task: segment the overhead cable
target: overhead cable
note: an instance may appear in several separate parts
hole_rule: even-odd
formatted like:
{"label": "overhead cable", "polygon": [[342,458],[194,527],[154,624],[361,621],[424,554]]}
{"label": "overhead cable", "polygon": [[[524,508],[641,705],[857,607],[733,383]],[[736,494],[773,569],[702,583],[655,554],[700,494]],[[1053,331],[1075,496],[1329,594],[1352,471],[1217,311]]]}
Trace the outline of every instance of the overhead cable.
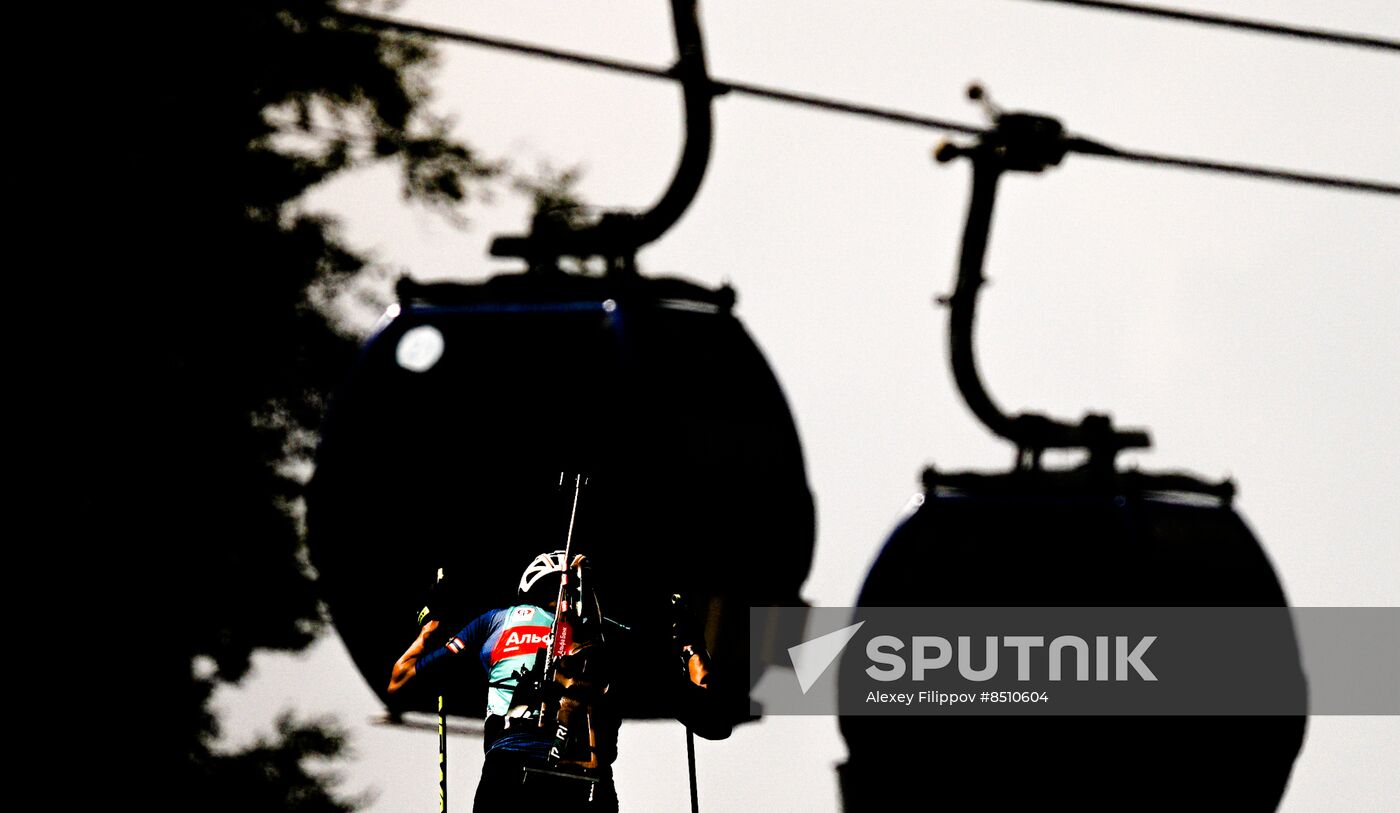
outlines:
{"label": "overhead cable", "polygon": [[1113,2],[1106,0],[1031,0],[1037,2],[1076,6],[1109,11],[1156,17],[1197,24],[1218,26],[1259,33],[1305,39],[1333,44],[1372,48],[1400,52],[1400,42],[1369,35],[1347,33],[1234,17],[1181,10],[1158,6]]}
{"label": "overhead cable", "polygon": [[1169,166],[1302,184],[1390,195],[1400,195],[1400,184],[1381,182],[1241,164],[1131,150],[1120,149],[1082,139],[1071,138],[1068,151],[1085,155],[1105,157],[1152,165]]}
{"label": "overhead cable", "polygon": [[[338,11],[334,16],[349,23],[421,35],[449,41],[646,77],[678,81],[673,69],[555,49],[518,41],[376,16]],[[1400,184],[1137,151],[1114,148],[1085,139],[1070,139],[1067,151],[1133,162],[1224,173],[1293,183],[1400,196]],[[747,83],[724,80],[711,80],[714,95],[734,93],[835,112],[948,132],[979,135],[989,132],[984,128],[908,112]]]}

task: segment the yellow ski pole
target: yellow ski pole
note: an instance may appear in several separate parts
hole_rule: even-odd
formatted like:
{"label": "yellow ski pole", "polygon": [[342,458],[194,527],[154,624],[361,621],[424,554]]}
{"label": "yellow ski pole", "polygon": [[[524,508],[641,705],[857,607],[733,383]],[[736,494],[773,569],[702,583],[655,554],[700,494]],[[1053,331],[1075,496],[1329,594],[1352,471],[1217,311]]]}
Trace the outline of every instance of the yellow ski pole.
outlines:
{"label": "yellow ski pole", "polygon": [[439,772],[439,813],[446,813],[447,797],[447,757],[446,718],[444,708],[444,695],[438,694],[438,734],[439,752],[438,756]]}

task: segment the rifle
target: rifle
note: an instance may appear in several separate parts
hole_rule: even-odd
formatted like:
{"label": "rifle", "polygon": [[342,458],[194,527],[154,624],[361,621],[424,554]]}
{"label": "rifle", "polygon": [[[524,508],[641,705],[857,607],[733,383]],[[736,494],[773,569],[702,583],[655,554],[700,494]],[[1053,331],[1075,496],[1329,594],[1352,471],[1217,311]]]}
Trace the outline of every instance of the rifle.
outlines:
{"label": "rifle", "polygon": [[[574,626],[570,617],[578,617],[577,601],[571,601],[569,578],[575,564],[579,564],[579,582],[576,588],[577,599],[582,600],[583,576],[582,564],[573,562],[572,541],[580,493],[585,480],[581,474],[575,476],[575,488],[566,543],[550,646],[547,651],[543,669],[544,685],[559,693],[554,738],[548,754],[548,761],[552,766],[563,762],[574,714],[582,707],[583,713],[588,714],[585,706],[567,695],[566,690],[573,687],[583,670],[576,676],[560,674],[559,667],[563,658],[570,655],[574,644]],[[582,767],[597,767],[597,755],[593,751],[592,732],[590,731],[590,746],[587,759],[574,762]]]}
{"label": "rifle", "polygon": [[[547,650],[543,668],[543,678],[547,686],[554,679],[557,669],[557,661],[569,652],[573,636],[572,626],[567,619],[570,610],[569,593],[569,575],[573,565],[572,558],[572,541],[581,489],[585,482],[582,474],[576,474],[574,491],[568,528],[554,618],[551,629],[550,646]],[[561,486],[564,478],[561,471]]]}
{"label": "rifle", "polygon": [[[588,723],[589,704],[575,696],[592,689],[588,654],[580,651],[588,648],[588,642],[579,644],[575,629],[591,627],[580,611],[585,591],[582,557],[575,557],[572,544],[581,492],[588,479],[579,473],[575,478],[573,496],[549,645],[539,650],[532,668],[517,673],[517,686],[512,706],[529,708],[536,725],[542,727],[552,720],[554,735],[548,755],[548,765],[593,768],[600,765],[592,730]],[[588,735],[588,752],[581,760],[568,754],[572,730],[581,720]],[[562,472],[559,483],[562,489],[565,476]]]}

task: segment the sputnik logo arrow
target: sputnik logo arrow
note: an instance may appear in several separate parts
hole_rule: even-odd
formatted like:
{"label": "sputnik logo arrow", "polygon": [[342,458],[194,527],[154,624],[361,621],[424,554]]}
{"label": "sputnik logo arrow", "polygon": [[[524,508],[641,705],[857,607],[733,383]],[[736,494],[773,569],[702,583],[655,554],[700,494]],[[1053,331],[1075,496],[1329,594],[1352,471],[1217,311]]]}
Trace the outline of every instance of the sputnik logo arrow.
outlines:
{"label": "sputnik logo arrow", "polygon": [[792,647],[787,650],[803,694],[807,692],[827,670],[865,622],[862,621],[853,625],[834,631]]}

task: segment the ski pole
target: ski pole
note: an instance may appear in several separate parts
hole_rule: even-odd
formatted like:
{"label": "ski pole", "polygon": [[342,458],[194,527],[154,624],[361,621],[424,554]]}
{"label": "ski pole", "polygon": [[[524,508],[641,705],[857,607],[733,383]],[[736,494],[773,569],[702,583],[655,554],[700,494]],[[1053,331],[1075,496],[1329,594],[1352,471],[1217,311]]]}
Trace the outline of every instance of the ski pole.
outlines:
{"label": "ski pole", "polygon": [[[439,813],[446,813],[447,795],[447,760],[446,719],[443,693],[438,694],[438,721]],[[444,582],[445,568],[438,567],[435,582],[427,603],[420,611],[417,619],[420,626],[425,626],[431,619],[440,625],[445,614]]]}
{"label": "ski pole", "polygon": [[694,731],[687,725],[686,729],[690,795],[692,813],[699,813]]}
{"label": "ski pole", "polygon": [[439,813],[446,813],[447,797],[447,755],[446,718],[444,708],[444,695],[438,694],[438,733],[439,753],[438,757],[439,771]]}
{"label": "ski pole", "polygon": [[[698,813],[698,793],[694,733],[693,729],[687,723],[686,728],[687,754],[691,808],[692,813]],[[672,633],[673,643],[678,642],[680,636],[687,637],[681,627],[688,621],[689,607],[681,593],[673,593],[670,598],[672,609]],[[696,654],[688,642],[681,651],[682,662],[689,678],[693,683],[696,679],[690,668],[690,661]]]}

